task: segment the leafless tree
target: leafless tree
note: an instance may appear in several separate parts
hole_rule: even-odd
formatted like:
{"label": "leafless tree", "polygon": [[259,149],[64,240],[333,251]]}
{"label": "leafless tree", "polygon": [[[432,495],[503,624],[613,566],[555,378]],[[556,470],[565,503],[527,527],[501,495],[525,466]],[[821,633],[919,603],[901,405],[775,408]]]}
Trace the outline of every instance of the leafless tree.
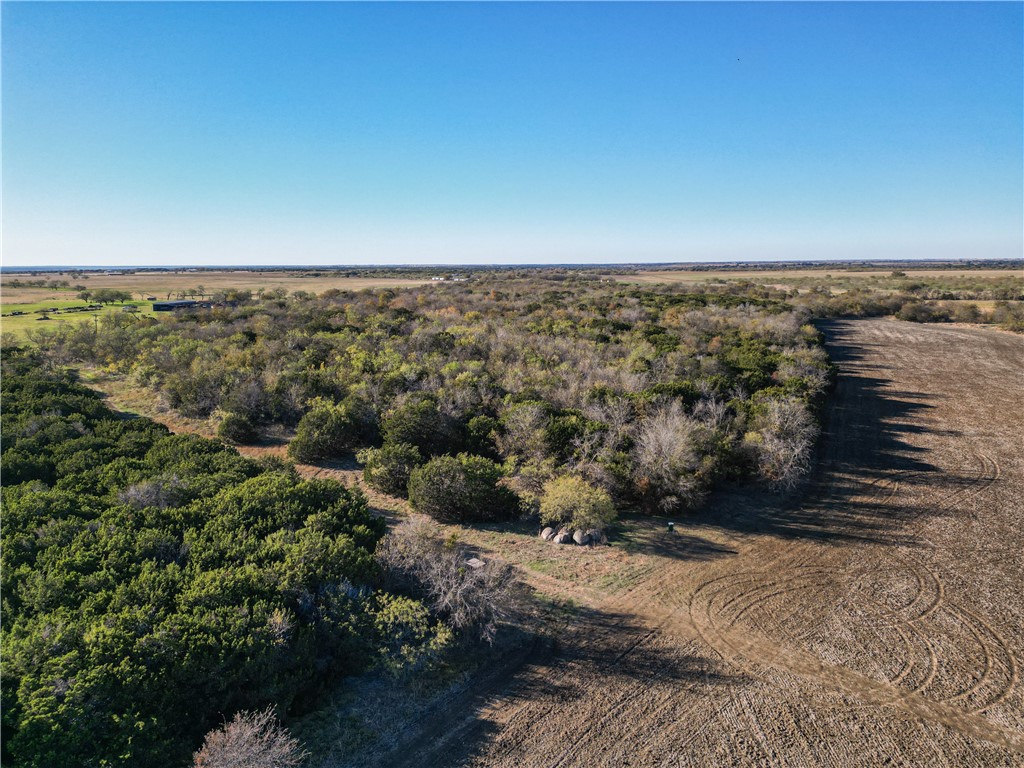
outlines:
{"label": "leafless tree", "polygon": [[806,405],[798,399],[769,401],[762,415],[757,418],[755,425],[760,435],[758,447],[758,463],[761,474],[775,486],[782,489],[792,489],[807,473],[811,464],[814,443],[818,433],[818,428]]}
{"label": "leafless tree", "polygon": [[720,430],[728,420],[729,412],[726,403],[714,395],[702,397],[693,408],[693,417],[698,420],[710,430]]}
{"label": "leafless tree", "polygon": [[502,455],[506,457],[516,455],[541,460],[545,457],[545,446],[543,429],[548,419],[541,405],[527,404],[512,407],[503,414],[502,419],[504,430],[496,439],[497,446]]}
{"label": "leafless tree", "polygon": [[827,355],[823,349],[819,347],[801,348],[797,347],[786,350],[786,358],[778,366],[775,376],[782,384],[791,379],[800,378],[806,381],[814,394],[824,392],[829,383],[828,362]]}
{"label": "leafless tree", "polygon": [[665,512],[681,507],[694,506],[703,496],[703,487],[697,472],[701,463],[701,444],[705,438],[706,429],[701,423],[685,414],[677,402],[672,402],[651,415],[640,428],[634,451],[635,472],[638,487],[644,495],[648,505]]}
{"label": "leafless tree", "polygon": [[518,589],[513,569],[507,564],[492,560],[477,568],[467,565],[470,553],[456,541],[442,539],[435,525],[423,518],[415,518],[400,526],[383,540],[378,548],[378,560],[395,580],[413,582],[425,592],[432,609],[455,630],[461,632],[476,630],[482,639],[492,643],[500,623],[514,615],[518,605]]}
{"label": "leafless tree", "polygon": [[272,707],[260,712],[239,712],[229,723],[207,734],[202,747],[194,756],[193,768],[294,768],[301,765],[308,755],[286,729],[277,722]]}

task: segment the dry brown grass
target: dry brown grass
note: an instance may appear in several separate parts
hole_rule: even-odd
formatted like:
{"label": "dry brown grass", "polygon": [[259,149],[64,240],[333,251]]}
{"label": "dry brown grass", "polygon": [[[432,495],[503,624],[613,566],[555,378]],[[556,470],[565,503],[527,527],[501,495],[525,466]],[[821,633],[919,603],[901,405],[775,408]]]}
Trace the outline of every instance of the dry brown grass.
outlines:
{"label": "dry brown grass", "polygon": [[[848,271],[844,269],[809,268],[805,269],[779,270],[670,270],[644,271],[633,274],[613,274],[608,276],[622,282],[647,284],[666,283],[699,283],[717,280],[747,280],[769,285],[780,279],[823,278],[830,276],[834,279],[875,277],[884,278],[892,274],[892,269]],[[906,269],[907,278],[944,277],[976,277],[980,278],[1021,277],[1021,270],[967,269],[918,270]]]}

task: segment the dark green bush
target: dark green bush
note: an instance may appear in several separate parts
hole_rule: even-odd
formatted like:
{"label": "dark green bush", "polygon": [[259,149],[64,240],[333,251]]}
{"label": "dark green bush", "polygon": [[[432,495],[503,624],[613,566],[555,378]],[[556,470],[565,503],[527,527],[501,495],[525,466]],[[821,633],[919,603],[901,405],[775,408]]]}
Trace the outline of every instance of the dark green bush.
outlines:
{"label": "dark green bush", "polygon": [[412,471],[409,482],[409,499],[415,509],[440,521],[451,522],[485,521],[507,519],[516,509],[516,497],[510,490],[498,484],[502,477],[501,468],[495,463],[483,457],[460,453],[457,457],[447,456],[437,457]]}
{"label": "dark green bush", "polygon": [[465,431],[467,436],[468,451],[488,458],[497,459],[498,455],[493,436],[500,426],[500,422],[493,417],[482,415],[476,415],[468,420]]}
{"label": "dark green bush", "polygon": [[350,405],[333,403],[327,400],[318,398],[313,401],[310,408],[300,421],[294,438],[289,445],[288,452],[293,459],[302,462],[314,462],[339,456],[351,450],[356,442],[359,428]]}
{"label": "dark green bush", "polygon": [[428,399],[408,401],[386,414],[382,420],[382,430],[385,443],[396,444],[409,444],[414,446],[424,455],[431,456],[446,452],[449,448],[446,425],[436,403]]}
{"label": "dark green bush", "polygon": [[218,426],[218,436],[229,442],[244,445],[256,442],[259,436],[258,432],[250,420],[244,415],[232,413],[227,415]]}
{"label": "dark green bush", "polygon": [[361,451],[357,455],[358,460],[364,464],[363,475],[365,482],[371,487],[384,493],[404,497],[408,496],[408,487],[411,471],[422,462],[422,456],[416,447],[407,443],[397,444],[386,444],[381,448],[372,448]]}

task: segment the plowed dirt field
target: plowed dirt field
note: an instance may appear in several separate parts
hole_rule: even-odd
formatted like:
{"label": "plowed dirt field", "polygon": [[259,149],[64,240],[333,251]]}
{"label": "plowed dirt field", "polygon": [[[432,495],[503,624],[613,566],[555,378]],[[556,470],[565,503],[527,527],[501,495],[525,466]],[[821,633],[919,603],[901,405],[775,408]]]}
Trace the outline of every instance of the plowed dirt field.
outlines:
{"label": "plowed dirt field", "polygon": [[880,766],[1024,766],[1024,597],[1024,338],[990,330],[860,319],[822,326],[841,374],[831,402],[815,480],[801,502],[790,504],[738,494],[721,497],[699,518],[650,540],[654,566],[619,591],[580,594],[581,611],[556,646],[423,723],[423,732],[387,762],[412,765],[533,766]]}

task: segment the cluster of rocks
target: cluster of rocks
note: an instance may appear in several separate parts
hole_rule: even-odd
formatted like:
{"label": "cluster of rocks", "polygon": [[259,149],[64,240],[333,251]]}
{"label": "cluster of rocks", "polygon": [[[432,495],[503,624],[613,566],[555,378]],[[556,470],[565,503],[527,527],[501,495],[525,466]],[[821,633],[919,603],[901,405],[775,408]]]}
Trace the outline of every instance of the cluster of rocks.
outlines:
{"label": "cluster of rocks", "polygon": [[546,541],[550,541],[559,544],[574,544],[578,545],[599,544],[607,544],[607,538],[599,529],[592,529],[585,531],[578,529],[574,531],[564,528],[557,530],[551,527],[546,527],[540,532],[540,537]]}

